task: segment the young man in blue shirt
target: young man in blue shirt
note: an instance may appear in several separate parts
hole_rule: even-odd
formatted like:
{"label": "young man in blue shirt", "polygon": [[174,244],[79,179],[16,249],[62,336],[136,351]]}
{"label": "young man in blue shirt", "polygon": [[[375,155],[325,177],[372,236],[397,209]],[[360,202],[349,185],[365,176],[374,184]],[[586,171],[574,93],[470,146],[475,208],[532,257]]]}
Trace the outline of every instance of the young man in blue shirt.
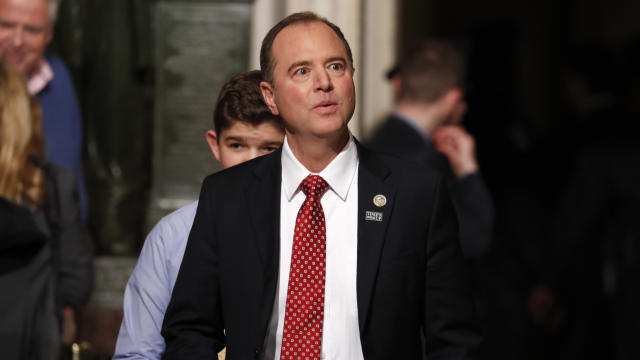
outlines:
{"label": "young man in blue shirt", "polygon": [[[164,354],[165,344],[160,332],[163,319],[182,260],[190,230],[195,216],[197,205],[196,201],[161,219],[148,235],[134,271],[127,284],[124,300],[124,316],[118,338],[114,359],[158,359]],[[207,131],[206,138],[214,156],[225,169],[273,151],[282,145],[284,136],[281,118],[271,113],[264,102],[259,85],[262,78],[261,71],[251,71],[234,77],[222,87],[214,111],[214,130]]]}

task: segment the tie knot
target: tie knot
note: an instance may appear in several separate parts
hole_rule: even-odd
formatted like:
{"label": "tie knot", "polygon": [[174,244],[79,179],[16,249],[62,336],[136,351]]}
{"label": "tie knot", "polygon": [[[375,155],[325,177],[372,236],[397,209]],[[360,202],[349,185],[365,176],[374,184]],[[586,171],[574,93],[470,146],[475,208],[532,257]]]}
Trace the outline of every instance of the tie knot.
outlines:
{"label": "tie knot", "polygon": [[301,189],[306,196],[314,195],[317,197],[319,197],[324,193],[328,187],[327,183],[321,176],[317,175],[309,175],[302,181],[300,185]]}

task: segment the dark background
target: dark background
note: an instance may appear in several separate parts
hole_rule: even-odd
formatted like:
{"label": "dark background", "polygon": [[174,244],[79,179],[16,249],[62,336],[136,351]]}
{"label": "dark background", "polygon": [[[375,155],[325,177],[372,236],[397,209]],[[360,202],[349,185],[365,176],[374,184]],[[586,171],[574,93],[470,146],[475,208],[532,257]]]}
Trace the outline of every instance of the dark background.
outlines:
{"label": "dark background", "polygon": [[[473,266],[485,340],[482,356],[488,359],[630,359],[638,357],[620,340],[640,337],[639,314],[632,302],[638,302],[638,291],[629,279],[638,276],[637,249],[640,239],[635,223],[640,222],[640,207],[636,181],[640,167],[639,147],[640,21],[640,2],[631,0],[597,1],[518,1],[498,0],[476,1],[447,0],[415,1],[403,0],[399,6],[398,56],[422,38],[437,37],[452,41],[467,55],[468,67],[466,97],[469,108],[463,124],[475,136],[481,171],[494,198],[496,210],[495,244],[488,257]],[[545,325],[533,322],[529,311],[533,288],[561,277],[552,293],[561,312],[557,323]],[[570,276],[559,272],[554,260],[563,256],[562,266],[572,259]],[[608,253],[632,252],[634,260],[623,263]],[[612,281],[618,283],[615,291],[607,288]],[[624,232],[630,246],[621,244]],[[607,268],[614,268],[615,274],[607,277]]]}

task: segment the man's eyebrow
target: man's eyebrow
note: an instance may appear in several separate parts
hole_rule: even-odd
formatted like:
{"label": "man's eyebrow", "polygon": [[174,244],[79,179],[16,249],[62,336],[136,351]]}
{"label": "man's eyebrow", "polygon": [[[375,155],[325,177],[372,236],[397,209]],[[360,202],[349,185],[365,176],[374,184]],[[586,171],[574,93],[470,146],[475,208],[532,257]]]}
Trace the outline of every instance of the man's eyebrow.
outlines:
{"label": "man's eyebrow", "polygon": [[303,60],[304,61],[299,61],[294,63],[287,69],[287,73],[290,73],[294,68],[302,66],[307,66],[311,63],[309,61]]}
{"label": "man's eyebrow", "polygon": [[336,57],[331,57],[326,60],[327,63],[338,61],[342,62],[346,64],[347,62],[345,58],[340,56],[334,56]]}
{"label": "man's eyebrow", "polygon": [[241,136],[231,136],[224,138],[224,141],[233,141],[240,142],[244,141],[244,138]]}
{"label": "man's eyebrow", "polygon": [[35,25],[29,25],[25,26],[25,28],[31,31],[44,31],[46,27],[45,26]]}

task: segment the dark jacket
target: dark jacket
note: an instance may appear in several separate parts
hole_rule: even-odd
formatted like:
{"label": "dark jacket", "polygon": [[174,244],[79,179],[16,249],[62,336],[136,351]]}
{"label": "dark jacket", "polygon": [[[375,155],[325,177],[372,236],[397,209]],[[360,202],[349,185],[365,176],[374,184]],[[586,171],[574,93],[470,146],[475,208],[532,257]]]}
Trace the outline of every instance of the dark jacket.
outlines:
{"label": "dark jacket", "polygon": [[471,174],[461,179],[457,179],[453,173],[446,158],[436,150],[432,143],[404,120],[394,115],[390,115],[384,123],[366,144],[371,149],[411,161],[423,166],[436,169],[443,174],[460,223],[460,238],[463,254],[468,258],[479,258],[485,255],[489,250],[492,242],[494,221],[494,211],[492,199],[480,174],[478,173]]}
{"label": "dark jacket", "polygon": [[[426,334],[426,351],[430,359],[468,359],[479,338],[473,325],[473,309],[467,270],[458,245],[456,215],[438,174],[394,158],[377,156],[359,145],[358,196],[357,295],[360,338],[365,360],[420,359],[422,355],[421,333]],[[212,359],[226,344],[228,360],[262,358],[264,350],[263,345],[275,298],[279,271],[280,237],[281,150],[207,177],[204,181],[196,216],[182,264],[164,320],[162,333],[167,343],[164,359]],[[372,200],[376,194],[384,194],[388,200],[384,207],[375,207]],[[367,221],[366,211],[382,212],[381,221]]]}
{"label": "dark jacket", "polygon": [[86,302],[90,294],[93,276],[89,242],[79,215],[73,174],[50,166],[45,166],[47,182],[45,205],[33,213],[25,207],[0,197],[0,290],[0,308],[4,314],[0,318],[0,347],[4,359],[50,359],[58,352],[59,338],[58,314],[62,306],[79,306]]}

